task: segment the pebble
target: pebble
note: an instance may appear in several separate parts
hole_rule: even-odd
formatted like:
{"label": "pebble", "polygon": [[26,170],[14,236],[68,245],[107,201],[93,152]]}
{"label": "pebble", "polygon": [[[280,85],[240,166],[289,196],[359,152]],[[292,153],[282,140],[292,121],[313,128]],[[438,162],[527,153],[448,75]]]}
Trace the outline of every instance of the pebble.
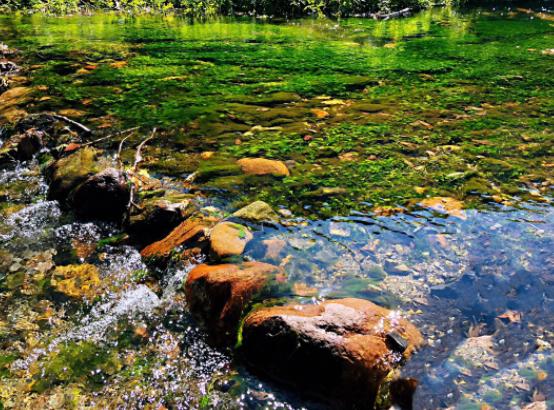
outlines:
{"label": "pebble", "polygon": [[535,343],[535,345],[539,351],[551,350],[552,349],[552,345],[549,343],[541,339],[537,339]]}

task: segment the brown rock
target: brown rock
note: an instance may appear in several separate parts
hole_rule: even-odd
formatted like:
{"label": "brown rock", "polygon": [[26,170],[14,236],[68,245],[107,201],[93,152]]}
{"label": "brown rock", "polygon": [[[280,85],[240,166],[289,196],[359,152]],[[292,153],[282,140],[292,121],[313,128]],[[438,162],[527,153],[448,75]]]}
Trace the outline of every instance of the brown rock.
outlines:
{"label": "brown rock", "polygon": [[108,168],[93,176],[77,187],[73,196],[71,205],[80,216],[89,218],[112,219],[114,220],[120,218],[126,210],[130,200],[131,191],[124,172],[113,168]]}
{"label": "brown rock", "polygon": [[380,386],[388,374],[404,360],[408,358],[423,341],[421,334],[413,325],[386,309],[367,301],[356,299],[343,299],[323,303],[319,305],[290,305],[283,307],[263,308],[249,315],[243,325],[243,344],[245,356],[249,363],[266,371],[270,376],[324,399],[337,409],[372,408]]}
{"label": "brown rock", "polygon": [[245,226],[228,222],[223,222],[216,226],[212,231],[210,235],[210,254],[215,259],[219,259],[231,256],[238,256],[243,254],[246,244],[254,237]]}
{"label": "brown rock", "polygon": [[280,161],[276,161],[259,158],[255,159],[245,158],[236,162],[242,168],[243,172],[249,175],[266,175],[270,174],[290,176],[290,172],[284,163]]}
{"label": "brown rock", "polygon": [[255,294],[259,292],[270,278],[281,278],[286,275],[282,269],[268,264],[256,262],[249,262],[242,265],[219,265],[213,266],[201,265],[192,270],[189,274],[184,287],[190,309],[204,325],[209,335],[209,342],[214,345],[219,345],[232,342],[236,333],[244,309],[252,299]]}
{"label": "brown rock", "polygon": [[[175,248],[191,244],[197,244],[205,238],[205,231],[214,224],[213,220],[192,217],[183,222],[176,228],[164,239],[148,246],[141,251],[141,256],[145,258],[154,258],[162,260],[167,260],[171,255]],[[206,239],[205,244],[208,243]]]}

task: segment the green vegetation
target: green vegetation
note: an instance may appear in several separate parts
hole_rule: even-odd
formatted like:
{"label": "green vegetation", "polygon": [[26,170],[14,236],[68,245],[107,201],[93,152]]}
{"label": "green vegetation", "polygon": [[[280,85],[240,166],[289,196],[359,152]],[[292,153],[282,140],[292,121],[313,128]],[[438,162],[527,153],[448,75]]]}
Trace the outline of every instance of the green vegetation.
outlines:
{"label": "green vegetation", "polygon": [[201,15],[209,15],[239,13],[253,13],[267,15],[297,15],[307,14],[330,15],[349,15],[380,11],[386,13],[408,7],[418,9],[434,4],[436,3],[430,0],[346,0],[256,0],[252,1],[240,0],[7,0],[3,7],[11,9],[32,9],[67,12],[78,9],[118,8],[135,9],[153,8],[157,10],[182,9],[186,14]]}
{"label": "green vegetation", "polygon": [[[93,129],[143,127],[163,130],[155,147],[144,147],[149,160],[141,166],[151,174],[184,177],[198,170],[196,182],[211,195],[224,196],[239,204],[256,198],[293,208],[294,213],[331,215],[379,205],[404,206],[427,196],[445,196],[487,202],[510,203],[514,194],[538,201],[553,175],[554,153],[548,119],[554,114],[552,91],[551,19],[539,14],[531,21],[528,12],[458,13],[449,8],[436,8],[407,19],[380,22],[366,19],[306,20],[280,24],[238,19],[216,19],[196,25],[176,13],[165,16],[139,15],[126,18],[125,36],[121,38],[119,14],[44,20],[39,16],[21,16],[13,45],[28,49],[32,85],[38,87],[34,112],[69,110]],[[234,161],[244,157],[260,157],[294,162],[288,178],[245,176]],[[123,152],[126,162],[133,162],[134,148]],[[207,158],[201,157],[204,151],[215,153]]]}

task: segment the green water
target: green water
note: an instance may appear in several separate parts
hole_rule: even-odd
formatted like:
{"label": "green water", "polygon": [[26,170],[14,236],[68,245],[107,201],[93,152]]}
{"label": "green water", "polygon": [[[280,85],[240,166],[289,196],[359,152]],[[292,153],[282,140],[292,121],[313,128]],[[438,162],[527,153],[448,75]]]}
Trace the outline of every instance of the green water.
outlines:
{"label": "green water", "polygon": [[[235,19],[192,21],[177,15],[97,14],[84,16],[0,15],[0,40],[23,51],[13,58],[24,69],[11,79],[14,85],[33,89],[15,105],[28,113],[59,112],[94,129],[97,137],[139,125],[144,136],[157,126],[158,136],[144,148],[142,169],[188,194],[184,179],[193,174],[204,206],[217,207],[223,215],[259,198],[291,216],[283,226],[253,230],[255,240],[284,239],[288,245],[283,263],[293,282],[311,291],[279,297],[309,303],[318,299],[350,296],[368,299],[406,314],[422,331],[430,344],[410,361],[401,375],[420,379],[414,409],[524,408],[530,401],[553,400],[553,353],[537,340],[554,343],[553,262],[550,257],[554,235],[551,188],[554,175],[554,50],[554,14],[546,3],[511,3],[492,9],[433,8],[402,20],[380,21],[359,19],[282,21]],[[210,349],[187,312],[180,284],[191,267],[180,263],[157,275],[155,280],[142,280],[146,267],[132,246],[96,246],[99,241],[122,233],[114,225],[78,222],[45,199],[45,188],[36,162],[20,166],[6,166],[0,177],[1,220],[0,369],[0,402],[7,408],[249,408],[324,408],[287,389],[248,373],[237,354]],[[80,303],[59,298],[50,279],[53,267],[85,263],[96,266],[102,286]],[[236,159],[259,156],[288,162],[291,177],[245,176],[237,171]],[[453,209],[446,214],[421,204],[424,199],[450,197]],[[125,143],[122,157],[130,165],[141,138],[134,136]],[[9,128],[14,107],[0,104],[0,124]],[[116,150],[122,138],[107,141],[102,148]],[[264,260],[253,245],[246,258]]]}

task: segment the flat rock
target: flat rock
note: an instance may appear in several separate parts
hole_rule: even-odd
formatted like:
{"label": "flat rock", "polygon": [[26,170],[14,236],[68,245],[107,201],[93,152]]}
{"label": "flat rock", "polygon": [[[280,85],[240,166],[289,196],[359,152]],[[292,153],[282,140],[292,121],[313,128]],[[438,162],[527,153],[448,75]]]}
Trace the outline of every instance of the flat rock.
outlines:
{"label": "flat rock", "polygon": [[130,200],[131,190],[124,172],[114,168],[108,168],[92,176],[83,183],[77,187],[71,201],[71,205],[79,216],[90,218],[95,218],[115,220],[120,219],[126,210]]}
{"label": "flat rock", "polygon": [[282,269],[272,265],[258,262],[249,262],[241,265],[232,265],[228,264],[215,266],[201,265],[192,270],[189,274],[184,287],[190,309],[206,328],[209,336],[209,342],[213,345],[232,343],[245,308],[255,295],[261,291],[264,286],[270,279],[279,282],[286,282],[286,274]]}
{"label": "flat rock", "polygon": [[290,176],[290,172],[286,166],[283,162],[259,158],[245,158],[236,162],[242,169],[245,174],[250,175],[271,175]]}
{"label": "flat rock", "polygon": [[279,217],[273,210],[270,205],[262,201],[257,201],[239,210],[233,214],[234,216],[249,222],[275,222],[275,223],[279,222]]}
{"label": "flat rock", "polygon": [[247,228],[239,224],[228,222],[224,222],[217,225],[212,231],[210,235],[210,254],[213,259],[220,259],[232,256],[237,256],[242,255],[248,242],[253,239],[253,236]]}
{"label": "flat rock", "polygon": [[420,332],[410,323],[393,312],[365,300],[353,299],[343,299],[325,302],[319,305],[303,305],[293,304],[282,307],[263,308],[252,313],[245,319],[242,335],[245,358],[252,365],[265,371],[272,377],[318,397],[329,403],[336,409],[372,409],[380,386],[390,372],[408,358],[424,342]]}

